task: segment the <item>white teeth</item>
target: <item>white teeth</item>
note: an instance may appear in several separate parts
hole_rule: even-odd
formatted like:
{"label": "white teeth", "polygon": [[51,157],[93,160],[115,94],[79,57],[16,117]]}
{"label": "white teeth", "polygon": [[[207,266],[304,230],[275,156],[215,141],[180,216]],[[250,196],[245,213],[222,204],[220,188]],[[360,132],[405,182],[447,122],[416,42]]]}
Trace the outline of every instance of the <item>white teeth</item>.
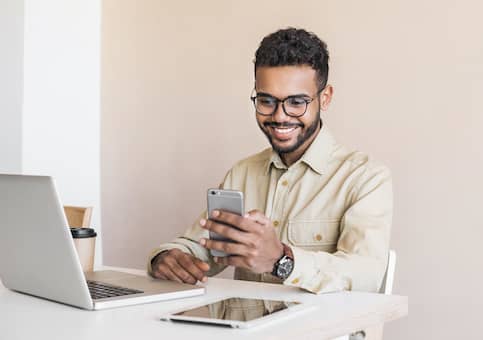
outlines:
{"label": "white teeth", "polygon": [[274,130],[278,133],[283,134],[287,134],[293,131],[294,130],[296,129],[294,128],[274,128]]}

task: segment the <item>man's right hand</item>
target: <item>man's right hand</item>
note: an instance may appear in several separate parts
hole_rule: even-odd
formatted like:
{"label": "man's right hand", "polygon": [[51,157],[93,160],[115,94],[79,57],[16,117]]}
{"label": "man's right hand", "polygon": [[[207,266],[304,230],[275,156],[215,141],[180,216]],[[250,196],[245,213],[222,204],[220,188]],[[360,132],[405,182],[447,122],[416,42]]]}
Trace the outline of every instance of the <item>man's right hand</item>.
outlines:
{"label": "man's right hand", "polygon": [[178,249],[170,249],[159,254],[152,260],[152,268],[153,276],[160,279],[170,280],[184,283],[195,284],[197,281],[206,282],[207,278],[205,274],[209,269],[209,264],[204,262],[197,258]]}

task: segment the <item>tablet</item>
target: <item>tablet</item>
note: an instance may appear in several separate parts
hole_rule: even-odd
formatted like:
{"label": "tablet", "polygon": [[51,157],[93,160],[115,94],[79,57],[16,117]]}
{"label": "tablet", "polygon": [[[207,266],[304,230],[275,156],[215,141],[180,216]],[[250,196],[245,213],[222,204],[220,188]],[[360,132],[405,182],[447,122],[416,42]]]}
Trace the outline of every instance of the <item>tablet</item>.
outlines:
{"label": "tablet", "polygon": [[215,301],[211,303],[189,307],[182,310],[178,310],[169,314],[162,316],[161,320],[166,321],[201,324],[238,328],[248,328],[265,324],[284,318],[290,317],[300,312],[310,310],[316,306],[295,301],[267,300],[234,297],[226,299]]}

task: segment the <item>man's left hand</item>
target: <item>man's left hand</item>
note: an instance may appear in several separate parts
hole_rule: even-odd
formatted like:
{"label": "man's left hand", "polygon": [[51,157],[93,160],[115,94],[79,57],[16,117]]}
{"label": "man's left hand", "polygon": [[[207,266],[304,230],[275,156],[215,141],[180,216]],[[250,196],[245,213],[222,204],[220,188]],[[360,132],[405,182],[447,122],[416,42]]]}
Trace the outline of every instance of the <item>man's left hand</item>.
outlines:
{"label": "man's left hand", "polygon": [[201,219],[200,222],[201,227],[230,239],[235,242],[218,241],[204,238],[200,239],[200,244],[207,249],[212,249],[222,251],[231,255],[224,257],[214,257],[215,262],[222,264],[245,268],[257,273],[271,272],[275,263],[283,254],[283,246],[277,236],[271,221],[261,212],[257,210],[253,210],[242,216],[219,210],[214,210],[209,220]]}

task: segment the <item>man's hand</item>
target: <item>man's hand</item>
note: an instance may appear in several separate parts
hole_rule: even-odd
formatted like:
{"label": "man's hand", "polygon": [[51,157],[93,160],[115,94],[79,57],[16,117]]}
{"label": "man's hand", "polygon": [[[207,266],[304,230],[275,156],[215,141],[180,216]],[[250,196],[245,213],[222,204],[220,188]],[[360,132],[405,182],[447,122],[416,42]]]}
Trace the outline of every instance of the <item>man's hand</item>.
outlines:
{"label": "man's hand", "polygon": [[207,278],[205,274],[210,268],[208,264],[189,254],[185,253],[178,249],[170,249],[159,254],[152,260],[152,268],[153,276],[157,278],[185,283],[194,284],[198,281],[206,282]]}
{"label": "man's hand", "polygon": [[200,224],[203,228],[217,233],[234,241],[230,242],[218,241],[202,238],[199,243],[206,248],[222,251],[232,255],[225,257],[214,257],[215,262],[222,264],[245,268],[257,273],[271,272],[275,263],[283,255],[283,246],[276,234],[271,221],[260,211],[254,210],[242,216],[223,211],[216,210],[212,212],[209,220],[201,219]]}

